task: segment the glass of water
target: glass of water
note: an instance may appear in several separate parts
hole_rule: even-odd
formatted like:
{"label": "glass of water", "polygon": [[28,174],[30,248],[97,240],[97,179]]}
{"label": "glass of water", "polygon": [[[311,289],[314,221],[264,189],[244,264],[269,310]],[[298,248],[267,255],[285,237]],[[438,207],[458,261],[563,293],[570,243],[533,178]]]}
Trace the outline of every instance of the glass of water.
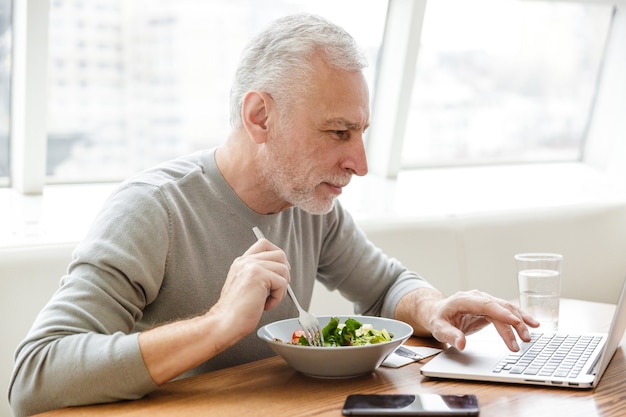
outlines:
{"label": "glass of water", "polygon": [[541,323],[540,331],[556,331],[558,327],[561,284],[561,272],[563,256],[555,253],[524,253],[515,255],[517,265],[520,300],[520,307]]}

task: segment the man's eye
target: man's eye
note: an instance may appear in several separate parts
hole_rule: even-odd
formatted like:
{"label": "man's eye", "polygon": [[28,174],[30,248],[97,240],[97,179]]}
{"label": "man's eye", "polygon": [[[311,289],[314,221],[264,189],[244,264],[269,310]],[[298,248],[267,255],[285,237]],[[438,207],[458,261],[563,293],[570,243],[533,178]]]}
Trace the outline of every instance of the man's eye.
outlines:
{"label": "man's eye", "polygon": [[343,139],[347,139],[349,136],[349,131],[345,130],[335,130],[334,133],[338,138]]}

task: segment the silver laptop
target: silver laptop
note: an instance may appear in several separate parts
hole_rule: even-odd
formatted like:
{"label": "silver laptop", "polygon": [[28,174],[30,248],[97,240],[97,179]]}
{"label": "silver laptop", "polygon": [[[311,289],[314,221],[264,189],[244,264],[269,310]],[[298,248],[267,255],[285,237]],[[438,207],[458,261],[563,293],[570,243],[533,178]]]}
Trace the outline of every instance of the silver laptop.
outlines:
{"label": "silver laptop", "polygon": [[626,281],[623,286],[608,334],[604,333],[593,333],[563,334],[559,333],[533,334],[533,340],[528,343],[522,343],[520,352],[514,353],[509,351],[493,330],[491,337],[478,337],[485,329],[469,339],[465,351],[449,348],[421,367],[422,375],[429,377],[550,386],[593,389],[599,382],[623,336],[626,325]]}

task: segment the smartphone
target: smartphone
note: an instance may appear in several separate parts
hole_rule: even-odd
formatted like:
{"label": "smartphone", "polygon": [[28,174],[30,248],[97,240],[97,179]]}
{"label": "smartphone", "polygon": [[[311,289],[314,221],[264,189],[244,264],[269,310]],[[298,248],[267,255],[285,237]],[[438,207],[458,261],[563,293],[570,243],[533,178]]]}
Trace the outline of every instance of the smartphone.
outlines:
{"label": "smartphone", "polygon": [[342,410],[343,415],[363,416],[367,415],[394,416],[475,416],[479,415],[478,398],[474,395],[449,395],[427,394],[410,395],[406,394],[352,394],[347,397]]}

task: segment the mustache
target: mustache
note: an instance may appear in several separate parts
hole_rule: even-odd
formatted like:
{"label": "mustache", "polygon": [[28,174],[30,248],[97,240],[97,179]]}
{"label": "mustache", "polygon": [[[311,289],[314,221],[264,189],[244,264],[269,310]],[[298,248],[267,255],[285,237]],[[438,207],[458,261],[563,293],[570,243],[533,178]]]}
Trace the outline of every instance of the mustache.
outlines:
{"label": "mustache", "polygon": [[352,174],[347,174],[343,175],[338,175],[324,179],[323,182],[325,182],[334,186],[340,187],[342,188],[347,186],[350,182],[352,178]]}

